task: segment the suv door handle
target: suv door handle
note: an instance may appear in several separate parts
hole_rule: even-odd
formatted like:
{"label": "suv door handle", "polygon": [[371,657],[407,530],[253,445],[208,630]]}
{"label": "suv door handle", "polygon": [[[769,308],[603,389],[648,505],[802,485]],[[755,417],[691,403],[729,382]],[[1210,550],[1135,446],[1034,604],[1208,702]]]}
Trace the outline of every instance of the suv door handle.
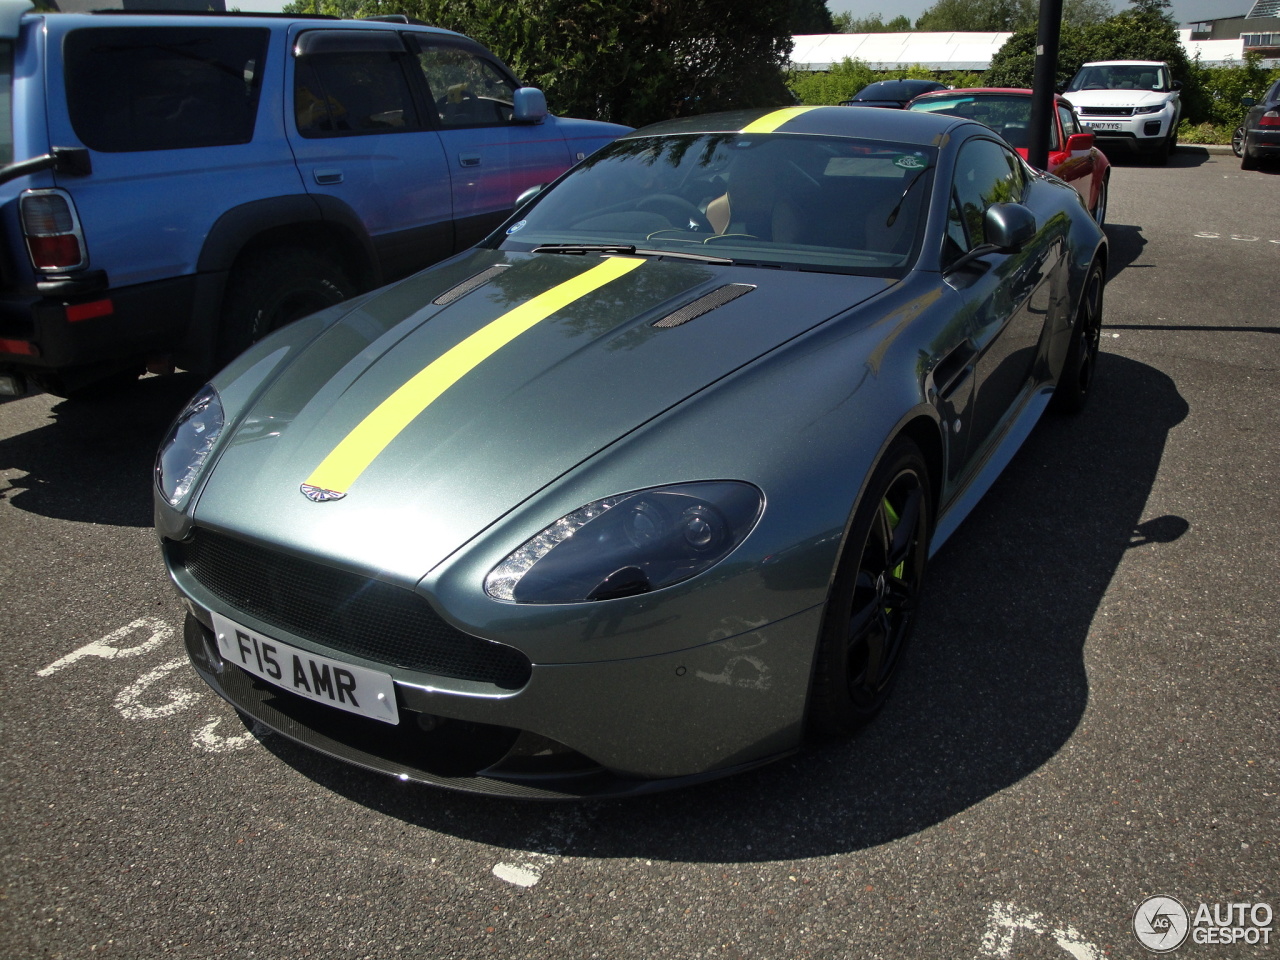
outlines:
{"label": "suv door handle", "polygon": [[458,156],[459,162],[462,167],[469,167],[481,165],[481,154],[461,154]]}
{"label": "suv door handle", "polygon": [[343,182],[344,176],[342,170],[330,169],[313,169],[313,176],[316,183],[320,185],[331,185]]}

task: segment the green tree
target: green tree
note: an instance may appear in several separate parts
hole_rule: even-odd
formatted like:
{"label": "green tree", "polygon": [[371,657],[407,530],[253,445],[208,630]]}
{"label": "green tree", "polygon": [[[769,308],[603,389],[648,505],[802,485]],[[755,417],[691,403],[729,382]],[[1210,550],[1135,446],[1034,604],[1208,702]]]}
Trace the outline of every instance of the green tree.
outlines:
{"label": "green tree", "polygon": [[[982,82],[984,86],[999,87],[1030,88],[1033,84],[1038,34],[1038,25],[1032,24],[1015,32],[1001,47],[994,56]],[[1058,60],[1054,86],[1060,91],[1079,68],[1080,64],[1094,58],[1088,42],[1086,29],[1064,23],[1060,32]]]}
{"label": "green tree", "polygon": [[825,72],[795,71],[787,81],[792,92],[804,105],[835,105],[851,98],[858,90],[872,82],[886,77],[877,74],[863,61],[847,58],[840,63],[832,64],[830,70]]}
{"label": "green tree", "polygon": [[846,11],[833,16],[834,32],[853,34],[899,32],[912,32],[912,21],[904,15],[900,15],[887,22],[882,19],[882,15],[877,13],[865,18],[854,18],[852,12]]}
{"label": "green tree", "polygon": [[813,34],[828,34],[836,32],[831,14],[824,0],[792,0],[789,22],[789,30],[792,35]]}
{"label": "green tree", "polygon": [[[1018,31],[1037,25],[1039,17],[1039,0],[938,0],[933,6],[925,10],[916,21],[916,30],[941,31],[967,31],[990,32]],[[1102,22],[1113,13],[1109,0],[1063,0],[1063,25],[1083,26]],[[1167,0],[1134,0],[1138,2],[1161,3]]]}
{"label": "green tree", "polygon": [[356,0],[296,0],[286,8],[290,12],[319,12],[348,17],[401,13],[469,35],[501,56],[525,82],[543,89],[553,110],[561,114],[609,120],[636,126],[666,118],[739,107],[779,105],[791,101],[784,82],[792,46],[790,26],[794,0],[682,0]]}

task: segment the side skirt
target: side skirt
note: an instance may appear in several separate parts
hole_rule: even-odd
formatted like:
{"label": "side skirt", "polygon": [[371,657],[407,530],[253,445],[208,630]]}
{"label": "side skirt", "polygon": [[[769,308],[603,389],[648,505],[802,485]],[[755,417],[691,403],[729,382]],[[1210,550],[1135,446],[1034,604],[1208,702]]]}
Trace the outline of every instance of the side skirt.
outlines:
{"label": "side skirt", "polygon": [[983,461],[974,469],[968,482],[952,499],[938,520],[931,543],[930,558],[934,555],[954,532],[995,482],[1037,424],[1049,403],[1053,392],[1052,386],[1044,386],[1029,398],[1018,415],[1010,422],[999,442],[990,448]]}

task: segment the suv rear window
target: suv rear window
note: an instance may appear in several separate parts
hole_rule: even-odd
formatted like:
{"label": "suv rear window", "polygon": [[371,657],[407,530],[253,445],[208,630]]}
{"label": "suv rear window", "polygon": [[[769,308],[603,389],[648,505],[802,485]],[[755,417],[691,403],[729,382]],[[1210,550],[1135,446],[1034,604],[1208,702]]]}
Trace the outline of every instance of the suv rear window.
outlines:
{"label": "suv rear window", "polygon": [[83,29],[70,32],[64,41],[65,77],[69,114],[77,135],[89,148],[105,152],[125,152],[217,146],[250,142],[253,134],[269,31],[263,28],[131,27]]}

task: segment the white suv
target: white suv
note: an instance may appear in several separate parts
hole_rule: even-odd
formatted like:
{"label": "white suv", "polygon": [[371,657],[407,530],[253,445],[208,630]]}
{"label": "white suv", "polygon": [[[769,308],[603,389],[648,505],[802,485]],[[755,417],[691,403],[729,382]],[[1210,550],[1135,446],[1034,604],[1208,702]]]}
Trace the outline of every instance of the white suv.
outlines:
{"label": "white suv", "polygon": [[1181,113],[1180,82],[1173,80],[1168,63],[1148,61],[1106,61],[1084,63],[1062,94],[1076,109],[1082,122],[1094,133],[1099,147],[1109,154],[1125,152],[1143,154],[1158,164],[1164,164],[1176,146],[1177,129]]}

